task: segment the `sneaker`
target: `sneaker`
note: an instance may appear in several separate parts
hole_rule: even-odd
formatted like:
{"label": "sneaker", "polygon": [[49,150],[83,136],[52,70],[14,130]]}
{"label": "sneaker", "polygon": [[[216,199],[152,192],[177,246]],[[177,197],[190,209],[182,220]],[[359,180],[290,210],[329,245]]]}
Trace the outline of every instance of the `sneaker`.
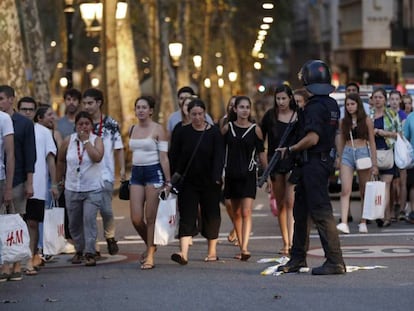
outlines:
{"label": "sneaker", "polygon": [[106,239],[107,243],[108,253],[111,255],[116,255],[118,253],[119,249],[118,244],[117,246],[117,241],[113,238],[110,238]]}
{"label": "sneaker", "polygon": [[348,225],[344,223],[341,223],[336,226],[337,230],[343,233],[348,234],[350,233],[349,227]]}
{"label": "sneaker", "polygon": [[0,282],[4,282],[8,280],[10,275],[6,273],[1,273],[0,276]]}
{"label": "sneaker", "polygon": [[367,228],[366,223],[361,223],[358,225],[359,229],[359,233],[368,233],[368,229]]}
{"label": "sneaker", "polygon": [[76,250],[73,244],[67,241],[66,240],[65,246],[62,252],[62,253],[67,254],[72,254],[76,253]]}
{"label": "sneaker", "polygon": [[84,259],[83,254],[82,256],[82,252],[78,252],[72,257],[71,262],[73,264],[81,264],[83,259]]}
{"label": "sneaker", "polygon": [[23,279],[22,274],[20,271],[18,272],[12,272],[9,276],[8,280],[11,281],[19,281]]}
{"label": "sneaker", "polygon": [[96,266],[96,262],[95,255],[90,253],[86,253],[85,256],[85,266]]}

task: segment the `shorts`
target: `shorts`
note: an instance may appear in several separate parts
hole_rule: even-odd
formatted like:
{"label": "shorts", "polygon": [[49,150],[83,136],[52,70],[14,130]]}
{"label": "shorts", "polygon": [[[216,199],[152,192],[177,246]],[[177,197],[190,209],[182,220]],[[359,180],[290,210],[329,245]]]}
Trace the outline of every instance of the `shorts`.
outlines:
{"label": "shorts", "polygon": [[26,213],[24,216],[24,220],[32,220],[40,222],[43,222],[44,218],[45,202],[45,200],[32,199],[28,199],[27,202],[26,209]]}
{"label": "shorts", "polygon": [[153,185],[157,188],[161,187],[164,183],[164,178],[161,166],[159,163],[154,165],[142,166],[133,166],[132,168],[130,182],[131,185],[139,185],[144,186],[149,185]]}
{"label": "shorts", "polygon": [[12,206],[12,211],[9,212],[12,214],[17,214],[24,215],[26,212],[26,206],[27,202],[25,190],[26,190],[26,184],[25,182],[17,185],[13,187],[13,193]]}
{"label": "shorts", "polygon": [[356,171],[356,159],[362,159],[360,158],[370,157],[370,153],[368,147],[368,146],[361,147],[355,148],[355,154],[354,152],[354,148],[349,146],[345,146],[343,150],[341,164],[345,165],[352,168]]}

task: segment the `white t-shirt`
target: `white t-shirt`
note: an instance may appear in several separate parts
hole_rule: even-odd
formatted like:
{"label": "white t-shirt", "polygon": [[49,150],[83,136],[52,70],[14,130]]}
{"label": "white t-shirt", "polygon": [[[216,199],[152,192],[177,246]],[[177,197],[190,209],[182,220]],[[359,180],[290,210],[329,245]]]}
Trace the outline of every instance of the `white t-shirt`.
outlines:
{"label": "white t-shirt", "polygon": [[34,126],[35,137],[36,153],[35,171],[33,175],[33,189],[34,193],[32,198],[40,200],[46,200],[48,192],[48,185],[49,171],[46,158],[50,153],[56,156],[57,150],[51,131],[47,128],[39,123],[35,123]]}
{"label": "white t-shirt", "polygon": [[[78,141],[77,132],[70,135],[70,141],[67,149],[66,158],[66,164],[65,189],[76,192],[87,192],[102,189],[104,185],[103,180],[103,166],[102,161],[97,163],[92,161],[84,147],[85,147],[82,142]],[[90,134],[89,141],[92,145],[95,145],[95,141],[97,137],[95,134]],[[79,156],[80,155],[82,160],[80,165],[80,161]],[[79,155],[78,154],[78,146],[79,146]]]}
{"label": "white t-shirt", "polygon": [[6,178],[5,170],[4,153],[4,140],[3,138],[8,135],[14,134],[14,130],[13,125],[11,118],[8,114],[1,111],[0,112],[0,180],[5,180]]}
{"label": "white t-shirt", "polygon": [[[104,148],[104,155],[102,161],[103,165],[103,169],[102,173],[104,181],[108,181],[113,183],[115,178],[115,173],[114,150],[124,149],[124,147],[118,124],[115,120],[108,116],[106,116],[103,125],[101,136],[103,142]],[[99,123],[95,125],[95,133],[99,133]]]}

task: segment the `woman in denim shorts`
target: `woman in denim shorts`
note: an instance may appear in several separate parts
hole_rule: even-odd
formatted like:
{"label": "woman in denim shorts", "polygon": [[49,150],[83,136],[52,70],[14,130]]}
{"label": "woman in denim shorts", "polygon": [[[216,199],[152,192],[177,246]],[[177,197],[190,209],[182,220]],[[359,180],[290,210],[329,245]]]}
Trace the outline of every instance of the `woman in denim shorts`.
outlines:
{"label": "woman in denim shorts", "polygon": [[167,136],[162,126],[152,120],[152,115],[155,104],[155,100],[151,97],[147,96],[141,96],[135,102],[135,113],[138,119],[138,124],[132,126],[130,130],[130,135],[129,146],[132,152],[132,169],[130,181],[130,204],[131,220],[136,230],[146,244],[147,248],[141,255],[141,269],[145,270],[154,268],[154,254],[156,250],[154,243],[154,234],[155,222],[159,201],[159,192],[166,187],[169,191],[170,183],[170,170],[168,156],[168,147]]}
{"label": "woman in denim shorts", "polygon": [[[354,171],[356,171],[358,175],[361,200],[361,206],[363,206],[363,201],[365,190],[365,186],[371,175],[378,175],[376,155],[376,150],[373,121],[366,115],[362,101],[358,94],[352,94],[348,94],[345,100],[345,115],[340,124],[340,133],[338,141],[338,156],[336,166],[340,168],[341,190],[340,202],[341,204],[341,223],[337,225],[337,229],[341,232],[346,234],[350,233],[349,227],[347,222],[350,205],[350,197],[352,190],[352,186]],[[356,167],[356,160],[370,156],[373,166],[370,168],[358,170]],[[359,233],[368,233],[365,219],[361,219],[359,226]]]}

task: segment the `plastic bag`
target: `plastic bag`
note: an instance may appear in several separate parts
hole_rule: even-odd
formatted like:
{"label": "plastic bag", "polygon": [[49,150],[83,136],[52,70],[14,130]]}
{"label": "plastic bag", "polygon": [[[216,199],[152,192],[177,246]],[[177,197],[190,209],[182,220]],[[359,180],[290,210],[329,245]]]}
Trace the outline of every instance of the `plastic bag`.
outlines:
{"label": "plastic bag", "polygon": [[53,208],[45,209],[43,225],[43,253],[46,255],[55,255],[60,254],[64,250],[66,242],[65,237],[64,223],[65,213],[64,208],[54,207]]}
{"label": "plastic bag", "polygon": [[380,219],[384,218],[385,204],[386,204],[385,199],[385,182],[379,181],[370,181],[366,183],[364,199],[363,211],[362,218],[371,220]]}
{"label": "plastic bag", "polygon": [[396,166],[401,169],[405,169],[412,168],[414,164],[413,158],[414,152],[413,148],[411,144],[403,135],[399,134],[398,136],[397,134],[397,139],[394,146],[394,158]]}
{"label": "plastic bag", "polygon": [[160,195],[160,199],[157,214],[155,223],[154,236],[154,245],[167,245],[173,241],[175,236],[175,232],[177,223],[176,210],[176,196],[170,193],[166,199],[165,196],[165,192],[161,192],[161,194],[164,193],[164,196]]}
{"label": "plastic bag", "polygon": [[31,258],[32,254],[30,248],[30,239],[27,226],[19,214],[8,214],[4,215],[0,215],[0,263],[12,263],[20,261],[25,261]]}

